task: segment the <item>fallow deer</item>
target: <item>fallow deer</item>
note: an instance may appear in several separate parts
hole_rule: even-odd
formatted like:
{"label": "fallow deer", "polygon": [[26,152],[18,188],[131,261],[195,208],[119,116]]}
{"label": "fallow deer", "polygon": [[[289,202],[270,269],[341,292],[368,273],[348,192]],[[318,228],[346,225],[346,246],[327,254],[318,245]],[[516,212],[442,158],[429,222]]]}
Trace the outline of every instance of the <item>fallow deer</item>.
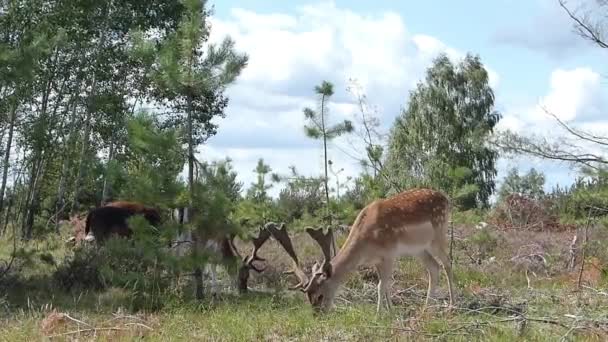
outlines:
{"label": "fallow deer", "polygon": [[[254,261],[266,261],[257,255],[258,251],[269,238],[271,233],[261,228],[257,236],[252,239],[254,247],[250,255],[242,257],[234,244],[235,235],[220,233],[211,235],[201,236],[194,231],[188,230],[179,233],[171,247],[175,249],[175,253],[180,256],[184,256],[188,248],[195,248],[198,244],[201,252],[207,252],[216,255],[218,260],[212,260],[206,264],[206,268],[210,275],[212,292],[217,294],[217,264],[220,263],[228,264],[238,260],[242,260],[236,275],[236,286],[240,292],[246,292],[248,289],[247,284],[250,270],[260,273],[265,270],[255,266]],[[196,293],[198,298],[202,297],[202,273],[198,270],[195,275],[196,279]],[[173,217],[178,223],[183,224],[183,208],[173,210]],[[195,243],[197,239],[200,240],[201,244]]]}
{"label": "fallow deer", "polygon": [[439,261],[443,266],[447,278],[450,306],[454,304],[453,276],[450,261],[446,252],[447,240],[446,236],[449,217],[450,205],[446,196],[440,192],[428,189],[412,189],[387,199],[378,199],[361,210],[356,219],[344,244],[334,258],[330,257],[332,234],[331,228],[324,234],[321,229],[306,228],[307,233],[320,245],[325,259],[322,265],[315,263],[312,269],[312,273],[309,278],[302,268],[283,224],[269,223],[266,227],[292,258],[294,266],[292,272],[298,277],[299,283],[291,289],[299,289],[304,292],[315,311],[324,311],[331,308],[337,291],[340,285],[347,280],[347,276],[361,264],[375,265],[379,278],[377,304],[377,311],[381,310],[381,302],[385,300],[387,309],[391,309],[389,281],[391,281],[394,261],[403,255],[414,256],[424,264],[428,273],[428,287],[425,308],[435,293],[439,279]]}

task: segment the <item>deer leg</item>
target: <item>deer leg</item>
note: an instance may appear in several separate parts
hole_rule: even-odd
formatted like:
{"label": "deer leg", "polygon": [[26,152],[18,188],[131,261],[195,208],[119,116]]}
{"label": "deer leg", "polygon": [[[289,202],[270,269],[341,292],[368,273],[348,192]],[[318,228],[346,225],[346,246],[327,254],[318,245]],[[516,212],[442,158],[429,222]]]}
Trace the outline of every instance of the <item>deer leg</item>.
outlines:
{"label": "deer leg", "polygon": [[436,289],[438,285],[439,277],[439,265],[435,258],[427,251],[425,251],[419,255],[418,254],[418,258],[423,264],[426,267],[428,275],[428,286],[427,295],[424,307],[426,309],[429,303],[430,299],[435,297]]}
{"label": "deer leg", "polygon": [[449,258],[442,248],[432,245],[431,247],[434,255],[439,259],[443,266],[447,279],[449,295],[449,300],[450,306],[454,306],[454,291],[453,287],[454,283],[454,278],[452,269],[451,264]]}
{"label": "deer leg", "polygon": [[211,273],[211,282],[212,292],[213,294],[217,294],[217,282],[216,269],[217,265],[214,263],[212,263],[208,265],[210,273]]}
{"label": "deer leg", "polygon": [[381,301],[385,301],[387,310],[391,311],[392,307],[390,297],[390,282],[392,277],[393,265],[393,259],[384,259],[376,265],[376,267],[379,279],[378,286],[377,312],[380,312],[381,305]]}
{"label": "deer leg", "polygon": [[195,295],[197,300],[199,300],[203,299],[204,295],[203,286],[203,274],[202,269],[200,266],[196,266],[194,271],[195,285]]}

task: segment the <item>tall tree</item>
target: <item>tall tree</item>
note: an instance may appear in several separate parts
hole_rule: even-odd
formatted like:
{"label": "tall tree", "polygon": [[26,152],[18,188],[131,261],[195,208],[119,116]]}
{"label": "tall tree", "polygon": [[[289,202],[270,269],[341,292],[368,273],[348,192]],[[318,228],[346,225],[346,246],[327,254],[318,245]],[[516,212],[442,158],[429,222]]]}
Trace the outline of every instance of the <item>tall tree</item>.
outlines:
{"label": "tall tree", "polygon": [[304,110],[304,115],[309,124],[304,126],[306,135],[313,139],[319,139],[323,141],[324,161],[324,186],[326,206],[326,215],[329,225],[332,221],[331,217],[328,178],[328,155],[327,148],[328,142],[342,135],[353,131],[353,127],[352,122],[348,120],[332,125],[329,124],[329,114],[328,103],[331,97],[334,93],[333,84],[324,80],[323,82],[314,89],[319,98],[319,104],[317,112],[307,106]]}
{"label": "tall tree", "polygon": [[272,172],[272,168],[267,164],[266,165],[261,157],[257,164],[255,169],[253,170],[256,174],[257,181],[251,185],[252,186],[248,189],[247,196],[256,202],[263,203],[269,200],[268,191],[272,188],[273,184],[267,182],[267,176]]}
{"label": "tall tree", "polygon": [[536,169],[532,168],[525,174],[520,176],[519,172],[517,168],[511,168],[504,179],[498,193],[499,202],[503,200],[510,194],[516,194],[523,195],[530,198],[539,199],[544,195],[544,191],[545,177],[543,173],[536,171]]}
{"label": "tall tree", "polygon": [[408,106],[396,120],[390,134],[387,162],[390,174],[397,175],[401,189],[415,185],[425,185],[435,187],[447,192],[458,199],[458,203],[463,209],[489,205],[489,199],[495,188],[496,166],[497,152],[486,142],[501,116],[494,108],[494,94],[489,84],[488,75],[479,58],[468,54],[459,64],[454,65],[447,55],[443,54],[435,59],[427,71],[425,78],[410,95]]}
{"label": "tall tree", "polygon": [[[164,103],[173,110],[166,125],[183,128],[187,155],[188,185],[190,204],[184,214],[184,222],[190,222],[192,202],[195,184],[195,151],[197,146],[216,133],[217,125],[211,121],[216,117],[223,117],[228,100],[224,94],[226,87],[234,82],[247,63],[248,55],[236,52],[233,40],[228,36],[218,45],[207,43],[210,31],[208,18],[211,13],[206,7],[206,0],[182,0],[186,9],[180,21],[177,31],[165,40],[157,63],[157,68],[152,73],[156,82],[155,93],[157,99]],[[196,272],[197,286],[196,296],[202,298],[202,274],[199,268]]]}

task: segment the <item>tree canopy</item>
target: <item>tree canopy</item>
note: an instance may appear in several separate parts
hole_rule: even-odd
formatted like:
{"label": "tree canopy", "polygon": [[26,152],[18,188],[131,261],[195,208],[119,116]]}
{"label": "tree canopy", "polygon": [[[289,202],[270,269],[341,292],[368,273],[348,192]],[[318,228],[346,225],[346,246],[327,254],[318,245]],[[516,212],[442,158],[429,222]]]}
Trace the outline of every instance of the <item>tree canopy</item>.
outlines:
{"label": "tree canopy", "polygon": [[494,108],[494,94],[489,84],[488,74],[479,57],[468,55],[456,65],[444,54],[436,58],[426,72],[426,78],[411,92],[407,107],[396,120],[390,133],[387,161],[388,172],[400,188],[395,190],[405,189],[416,185],[425,185],[440,189],[459,199],[459,203],[465,208],[471,208],[477,206],[487,206],[495,185],[497,151],[486,143],[489,136],[502,116]]}

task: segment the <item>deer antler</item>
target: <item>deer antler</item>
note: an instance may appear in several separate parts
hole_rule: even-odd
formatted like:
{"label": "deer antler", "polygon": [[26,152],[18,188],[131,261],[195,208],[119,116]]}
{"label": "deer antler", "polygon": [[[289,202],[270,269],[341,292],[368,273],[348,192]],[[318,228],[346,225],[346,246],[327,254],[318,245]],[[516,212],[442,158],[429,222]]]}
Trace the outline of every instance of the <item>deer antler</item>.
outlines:
{"label": "deer antler", "polygon": [[254,246],[252,253],[248,256],[244,258],[244,262],[247,267],[252,269],[259,273],[263,272],[266,268],[259,269],[252,263],[255,261],[266,261],[257,255],[258,250],[262,247],[263,244],[269,239],[271,235],[269,231],[262,226],[259,230],[258,236],[252,239]]}
{"label": "deer antler", "polygon": [[265,227],[280,244],[292,259],[293,263],[293,270],[285,272],[285,274],[295,274],[298,279],[299,279],[299,283],[292,287],[290,287],[290,290],[294,290],[299,289],[303,291],[305,289],[309,282],[308,276],[305,273],[301,267],[289,236],[287,233],[286,228],[284,223],[280,223],[280,228],[277,228],[277,224],[273,222],[268,222]]}
{"label": "deer antler", "polygon": [[324,256],[324,260],[321,268],[317,262],[313,267],[313,272],[312,277],[308,285],[307,289],[316,282],[317,278],[324,274],[328,277],[331,277],[332,273],[331,256],[331,251],[333,239],[333,233],[331,227],[328,226],[327,233],[323,233],[323,228],[314,229],[311,227],[307,227],[306,231],[320,246]]}

